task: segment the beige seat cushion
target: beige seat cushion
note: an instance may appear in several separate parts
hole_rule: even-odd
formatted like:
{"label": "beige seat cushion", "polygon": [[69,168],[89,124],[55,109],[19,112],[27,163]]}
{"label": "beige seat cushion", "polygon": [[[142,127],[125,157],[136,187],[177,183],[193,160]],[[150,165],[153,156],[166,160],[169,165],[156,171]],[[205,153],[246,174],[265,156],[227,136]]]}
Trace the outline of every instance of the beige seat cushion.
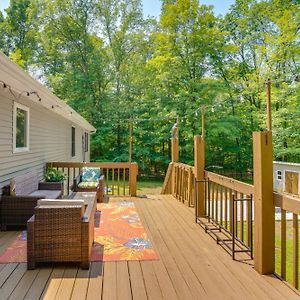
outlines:
{"label": "beige seat cushion", "polygon": [[85,188],[90,189],[88,188],[93,189],[97,188],[98,184],[98,182],[80,182],[78,185],[79,188]]}
{"label": "beige seat cushion", "polygon": [[44,199],[39,199],[37,203],[38,206],[52,206],[50,205],[59,206],[81,206],[85,205],[85,204],[84,200],[62,200]]}

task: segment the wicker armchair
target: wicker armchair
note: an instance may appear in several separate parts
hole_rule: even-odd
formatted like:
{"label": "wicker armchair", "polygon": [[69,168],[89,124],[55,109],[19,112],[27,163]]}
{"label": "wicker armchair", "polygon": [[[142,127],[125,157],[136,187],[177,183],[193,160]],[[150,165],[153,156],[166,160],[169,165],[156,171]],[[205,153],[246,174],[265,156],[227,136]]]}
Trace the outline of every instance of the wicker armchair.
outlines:
{"label": "wicker armchair", "polygon": [[62,197],[63,189],[63,183],[43,182],[38,182],[38,176],[36,172],[31,172],[24,175],[14,178],[11,183],[10,191],[10,195],[2,195],[0,198],[0,208],[1,228],[2,232],[6,230],[7,226],[12,225],[16,225],[25,226],[28,219],[33,215],[35,206],[36,206],[39,199],[48,198],[58,199]]}
{"label": "wicker armchair", "polygon": [[27,245],[28,269],[34,269],[39,262],[80,262],[83,269],[89,269],[92,246],[94,239],[94,216],[96,209],[96,201],[94,200],[88,204],[81,200],[39,200],[38,206],[35,209],[34,215],[27,221]]}

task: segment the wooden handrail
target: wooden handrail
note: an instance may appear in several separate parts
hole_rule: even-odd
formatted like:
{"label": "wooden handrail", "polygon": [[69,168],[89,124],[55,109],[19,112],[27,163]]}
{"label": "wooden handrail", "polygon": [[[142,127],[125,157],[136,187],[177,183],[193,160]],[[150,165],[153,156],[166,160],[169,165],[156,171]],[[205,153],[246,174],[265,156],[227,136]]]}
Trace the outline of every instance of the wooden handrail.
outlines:
{"label": "wooden handrail", "polygon": [[228,188],[244,194],[247,195],[253,194],[254,190],[254,186],[237,180],[221,175],[211,172],[205,171],[205,177],[211,181]]}
{"label": "wooden handrail", "polygon": [[179,163],[173,163],[175,167],[177,167],[185,170],[188,171],[189,171],[191,168],[194,173],[194,166],[188,165],[189,164]]}
{"label": "wooden handrail", "polygon": [[105,168],[115,168],[113,169],[122,168],[130,168],[130,162],[48,162],[46,165],[46,167],[62,168],[81,168],[86,167]]}
{"label": "wooden handrail", "polygon": [[275,206],[279,207],[287,211],[291,212],[295,214],[300,215],[300,197],[295,196],[290,194],[283,194],[276,192],[273,193],[273,194]]}
{"label": "wooden handrail", "polygon": [[175,164],[171,162],[168,167],[164,182],[161,192],[161,194],[172,194],[172,180],[173,164]]}
{"label": "wooden handrail", "polygon": [[80,174],[80,170],[85,167],[100,168],[104,176],[104,189],[106,194],[112,195],[125,196],[129,195],[132,196],[136,196],[136,187],[137,179],[138,167],[136,163],[124,162],[47,162],[46,167],[61,169],[65,173],[66,177],[65,184],[66,192],[69,196],[69,191],[73,184],[74,178]]}

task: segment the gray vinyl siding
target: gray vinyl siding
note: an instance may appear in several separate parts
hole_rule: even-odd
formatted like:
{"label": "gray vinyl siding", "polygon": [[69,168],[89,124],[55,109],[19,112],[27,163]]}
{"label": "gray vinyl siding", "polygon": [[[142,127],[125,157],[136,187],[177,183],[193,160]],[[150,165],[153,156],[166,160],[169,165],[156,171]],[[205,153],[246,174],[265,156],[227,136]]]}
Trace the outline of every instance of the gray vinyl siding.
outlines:
{"label": "gray vinyl siding", "polygon": [[[29,108],[29,119],[30,123],[29,140],[29,152],[13,153],[13,98],[6,89],[4,90],[1,86],[0,91],[0,193],[2,187],[9,184],[10,179],[17,175],[25,173],[33,169],[37,169],[42,179],[43,170],[46,162],[57,161],[83,161],[82,136],[86,131],[74,123],[47,109],[37,103],[24,99],[17,101]],[[71,129],[73,125],[76,129],[76,153],[75,157],[71,157]],[[90,156],[88,151],[85,155],[85,160],[89,161]]]}

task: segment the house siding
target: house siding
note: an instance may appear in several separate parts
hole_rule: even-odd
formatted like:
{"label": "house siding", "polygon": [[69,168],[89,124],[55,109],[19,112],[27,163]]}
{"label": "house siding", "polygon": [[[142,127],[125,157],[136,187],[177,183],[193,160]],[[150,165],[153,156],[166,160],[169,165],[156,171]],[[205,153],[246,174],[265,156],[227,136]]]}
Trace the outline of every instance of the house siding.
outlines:
{"label": "house siding", "polygon": [[[26,95],[16,102],[18,102],[28,107],[30,111],[29,124],[30,131],[29,142],[29,152],[13,153],[13,96],[9,93],[8,89],[0,89],[0,190],[4,186],[9,184],[10,179],[16,176],[27,172],[34,169],[38,170],[41,179],[44,167],[46,162],[57,161],[83,161],[82,135],[87,131],[71,121],[66,119],[37,103],[26,100]],[[76,129],[76,152],[74,157],[71,156],[71,129],[73,125]],[[89,152],[85,152],[85,161],[89,161],[90,157]]]}

